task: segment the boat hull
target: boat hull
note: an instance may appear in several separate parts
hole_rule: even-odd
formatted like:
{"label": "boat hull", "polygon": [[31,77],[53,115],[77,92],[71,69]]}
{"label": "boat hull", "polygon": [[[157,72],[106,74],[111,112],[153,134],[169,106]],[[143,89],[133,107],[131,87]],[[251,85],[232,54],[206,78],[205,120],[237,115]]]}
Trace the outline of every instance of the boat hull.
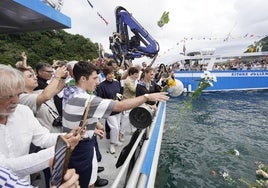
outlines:
{"label": "boat hull", "polygon": [[[212,74],[216,76],[217,80],[218,81],[214,83],[213,87],[209,87],[204,91],[221,91],[244,90],[257,90],[268,89],[268,70],[230,70],[226,71],[210,71],[211,73]],[[176,71],[175,74],[175,78],[181,81],[188,92],[190,92],[194,91],[197,87],[199,82],[200,82],[200,78],[203,73],[202,71]]]}

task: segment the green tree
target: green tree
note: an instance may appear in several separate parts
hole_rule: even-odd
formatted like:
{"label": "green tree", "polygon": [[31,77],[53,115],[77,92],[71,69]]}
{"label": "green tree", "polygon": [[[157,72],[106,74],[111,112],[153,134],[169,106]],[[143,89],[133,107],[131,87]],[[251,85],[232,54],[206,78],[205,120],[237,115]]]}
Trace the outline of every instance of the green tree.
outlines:
{"label": "green tree", "polygon": [[46,62],[51,63],[55,60],[65,60],[69,61],[74,60],[83,60],[85,61],[97,58],[98,56],[98,47],[97,43],[94,43],[89,39],[77,34],[73,35],[68,33],[63,30],[54,30],[52,31],[32,32],[16,34],[4,34],[0,35],[0,62],[3,64],[8,64],[13,65],[19,60],[19,56],[22,51],[26,52],[28,59],[28,64],[34,67],[39,62]]}

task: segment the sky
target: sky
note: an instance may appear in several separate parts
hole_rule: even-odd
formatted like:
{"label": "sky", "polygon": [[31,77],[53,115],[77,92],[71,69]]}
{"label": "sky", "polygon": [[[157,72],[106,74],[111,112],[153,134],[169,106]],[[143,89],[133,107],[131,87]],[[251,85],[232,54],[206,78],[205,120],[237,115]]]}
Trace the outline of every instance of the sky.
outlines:
{"label": "sky", "polygon": [[[118,6],[122,6],[137,20],[160,45],[160,49],[156,64],[175,62],[183,51],[184,44],[187,52],[205,50],[215,50],[215,54],[237,53],[241,53],[245,51],[249,45],[267,36],[268,14],[267,8],[268,4],[268,0],[182,0],[102,0],[89,0],[93,7],[88,4],[87,0],[65,0],[61,12],[71,18],[72,28],[64,31],[74,34],[80,34],[94,42],[102,44],[106,53],[111,53],[109,46],[109,38],[116,30],[114,10]],[[161,17],[163,11],[168,11],[170,20],[167,24],[160,28],[157,24]],[[108,23],[108,25],[97,15],[97,11]],[[145,58],[138,58],[135,62],[142,62]],[[150,61],[149,58],[144,61]]]}

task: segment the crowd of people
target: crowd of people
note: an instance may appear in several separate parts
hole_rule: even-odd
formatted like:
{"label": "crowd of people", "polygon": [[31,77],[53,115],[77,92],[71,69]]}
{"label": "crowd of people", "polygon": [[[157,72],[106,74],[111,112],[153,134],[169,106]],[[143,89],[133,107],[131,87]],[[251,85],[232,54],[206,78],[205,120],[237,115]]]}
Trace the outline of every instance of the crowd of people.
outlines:
{"label": "crowd of people", "polygon": [[[99,177],[97,173],[104,169],[99,164],[102,158],[98,145],[98,138],[108,137],[110,143],[109,152],[114,155],[117,145],[122,145],[124,141],[125,127],[131,125],[128,116],[130,110],[145,103],[152,108],[157,108],[157,102],[169,100],[165,92],[161,92],[162,85],[169,74],[159,69],[155,78],[155,69],[150,66],[155,62],[156,56],[148,67],[144,62],[142,66],[133,66],[131,62],[123,63],[119,66],[114,60],[108,59],[99,64],[95,62],[73,61],[69,62],[61,61],[55,61],[52,65],[48,63],[37,63],[35,69],[27,65],[27,58],[26,53],[21,54],[22,61],[16,63],[14,67],[0,64],[0,141],[1,145],[0,152],[0,186],[11,185],[15,187],[31,187],[31,175],[43,171],[46,179],[46,187],[50,187],[51,167],[55,152],[55,145],[59,135],[64,136],[70,144],[72,149],[68,168],[61,187],[98,187],[107,185],[108,181]],[[89,109],[86,116],[86,128],[78,135],[79,125],[85,116],[87,105]]]}
{"label": "crowd of people", "polygon": [[[238,59],[228,60],[221,62],[215,62],[211,68],[213,70],[219,71],[228,70],[267,70],[268,68],[268,59],[266,56],[265,58],[261,58],[243,59]],[[191,63],[188,59],[185,63],[181,63],[177,62],[169,66],[169,69],[171,69],[174,71],[188,71],[192,70],[199,71],[204,71],[208,70],[209,63],[206,61],[204,64],[202,61],[202,63],[198,60],[192,60]]]}
{"label": "crowd of people", "polygon": [[268,68],[268,61],[265,60],[267,59],[261,59],[253,60],[248,62],[237,59],[233,60],[235,61],[230,61],[224,64],[215,64],[213,68],[213,70],[220,70],[218,71],[225,70],[267,70]]}
{"label": "crowd of people", "polygon": [[[119,65],[115,60],[106,58],[101,60],[88,62],[80,61],[55,61],[51,64],[47,63],[37,63],[35,69],[27,64],[27,55],[22,51],[20,61],[16,63],[14,67],[0,64],[0,141],[1,145],[0,152],[0,186],[31,187],[31,182],[34,178],[33,174],[37,174],[44,171],[46,187],[53,187],[50,183],[52,162],[55,154],[55,145],[59,135],[64,136],[71,145],[72,151],[69,161],[69,165],[61,187],[77,187],[88,188],[105,186],[109,183],[107,179],[101,178],[97,174],[105,168],[100,166],[102,157],[98,144],[98,138],[106,137],[109,141],[109,153],[113,156],[117,151],[117,146],[123,146],[125,140],[124,136],[128,125],[132,133],[135,128],[130,122],[129,117],[130,111],[134,108],[144,104],[153,110],[157,109],[158,102],[169,100],[165,92],[161,92],[166,86],[169,79],[174,79],[174,71],[187,69],[187,64],[181,67],[178,63],[168,66],[161,64],[153,69],[157,54],[147,66],[147,62],[134,66],[130,60],[126,61],[123,56],[123,62]],[[234,61],[226,68],[216,64],[213,70],[245,70],[250,69],[240,61]],[[267,69],[267,61],[250,63],[251,69]],[[77,134],[77,130],[84,117],[87,119],[87,126],[81,133]],[[85,115],[87,105],[89,109]]]}

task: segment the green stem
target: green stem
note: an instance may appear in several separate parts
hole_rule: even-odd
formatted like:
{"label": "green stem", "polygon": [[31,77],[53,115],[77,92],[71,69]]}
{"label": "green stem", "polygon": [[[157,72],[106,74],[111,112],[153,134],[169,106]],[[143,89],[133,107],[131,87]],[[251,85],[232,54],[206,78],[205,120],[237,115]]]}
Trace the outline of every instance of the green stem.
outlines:
{"label": "green stem", "polygon": [[186,113],[187,110],[192,109],[192,105],[194,100],[195,100],[201,95],[203,90],[210,86],[211,85],[207,82],[203,82],[205,81],[201,80],[197,88],[192,94],[188,102],[185,103],[183,108],[179,110],[180,117],[179,118],[173,129],[172,133],[175,134],[176,130],[177,132],[178,127]]}

